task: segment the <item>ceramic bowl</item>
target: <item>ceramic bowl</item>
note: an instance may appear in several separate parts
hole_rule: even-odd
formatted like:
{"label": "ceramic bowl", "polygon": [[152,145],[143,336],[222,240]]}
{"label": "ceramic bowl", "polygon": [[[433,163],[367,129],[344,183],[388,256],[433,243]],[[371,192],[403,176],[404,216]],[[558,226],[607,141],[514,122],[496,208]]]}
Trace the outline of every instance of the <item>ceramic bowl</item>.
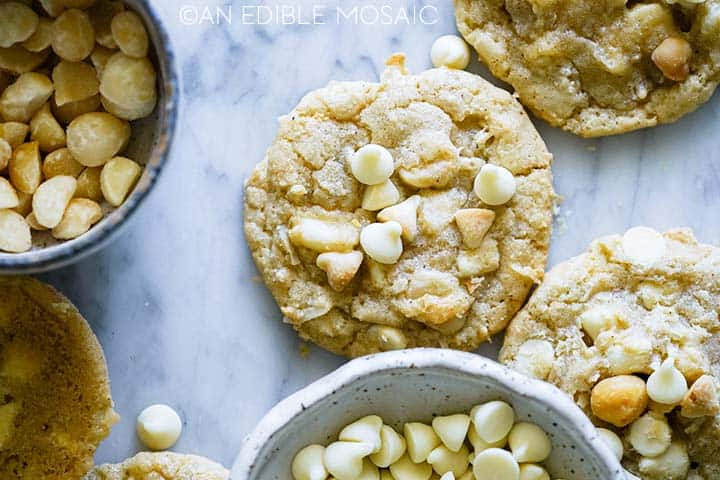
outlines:
{"label": "ceramic bowl", "polygon": [[442,349],[414,349],[374,355],[353,360],[333,373],[289,397],[270,411],[246,440],[234,465],[231,478],[235,480],[291,480],[291,463],[295,453],[303,447],[314,443],[327,444],[334,440],[343,426],[365,415],[377,414],[394,427],[399,427],[406,421],[431,421],[434,416],[468,411],[472,406],[485,401],[500,399],[513,405],[519,419],[536,423],[549,434],[553,447],[547,466],[553,478],[572,480],[588,479],[625,480],[626,476],[618,461],[599,437],[593,425],[568,396],[548,383],[528,378],[493,361],[474,354]]}
{"label": "ceramic bowl", "polygon": [[177,121],[179,97],[179,87],[175,61],[169,37],[162,24],[160,16],[150,0],[124,0],[125,4],[140,15],[143,19],[151,41],[151,51],[149,55],[157,70],[158,101],[154,112],[148,117],[132,122],[133,133],[127,150],[124,155],[144,165],[144,172],[131,193],[123,204],[109,213],[87,233],[73,240],[62,242],[55,242],[49,234],[36,241],[35,231],[33,250],[18,254],[0,253],[0,274],[33,273],[54,269],[76,261],[104,246],[119,233],[143,202],[151,191],[168,157]]}

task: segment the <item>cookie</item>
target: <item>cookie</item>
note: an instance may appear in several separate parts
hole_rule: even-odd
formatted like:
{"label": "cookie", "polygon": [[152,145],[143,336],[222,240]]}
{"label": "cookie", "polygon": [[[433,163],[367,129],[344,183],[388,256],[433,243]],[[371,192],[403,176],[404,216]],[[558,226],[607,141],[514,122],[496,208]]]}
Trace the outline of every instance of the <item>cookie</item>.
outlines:
{"label": "cookie", "polygon": [[109,464],[98,466],[83,479],[86,480],[123,480],[127,479],[138,480],[225,480],[229,479],[229,473],[225,468],[218,464],[200,456],[163,452],[153,453],[143,452],[119,464]]}
{"label": "cookie", "polygon": [[[720,352],[720,248],[698,243],[690,230],[671,230],[662,235],[650,229],[640,227],[629,231],[623,236],[614,235],[594,241],[587,252],[553,268],[509,326],[500,355],[501,361],[532,376],[551,382],[567,392],[597,425],[613,430],[623,440],[625,447],[624,466],[646,480],[720,479],[720,407],[717,396]],[[656,443],[648,448],[648,438]]]}
{"label": "cookie", "polygon": [[49,286],[30,278],[0,277],[0,479],[59,479],[80,478],[93,466],[93,455],[98,444],[108,436],[111,427],[119,418],[113,410],[107,369],[102,349],[86,321],[69,301]]}
{"label": "cookie", "polygon": [[[556,197],[552,187],[551,156],[519,103],[508,93],[471,74],[442,67],[411,76],[406,70],[402,54],[391,56],[380,82],[334,82],[305,96],[293,111],[280,119],[277,137],[246,183],[244,231],[256,264],[286,319],[303,337],[333,352],[349,356],[407,347],[438,346],[470,350],[504,328],[544,273]],[[356,165],[361,149],[382,166],[374,174],[392,175],[382,184],[364,185],[385,177],[374,178]],[[484,203],[474,192],[474,181],[482,168],[497,182]],[[485,177],[477,182],[483,190]]]}
{"label": "cookie", "polygon": [[720,81],[720,0],[652,0],[644,2],[571,0],[455,0],[457,25],[460,31],[494,75],[512,85],[523,104],[551,124],[585,137],[610,135],[675,121],[707,101]]}

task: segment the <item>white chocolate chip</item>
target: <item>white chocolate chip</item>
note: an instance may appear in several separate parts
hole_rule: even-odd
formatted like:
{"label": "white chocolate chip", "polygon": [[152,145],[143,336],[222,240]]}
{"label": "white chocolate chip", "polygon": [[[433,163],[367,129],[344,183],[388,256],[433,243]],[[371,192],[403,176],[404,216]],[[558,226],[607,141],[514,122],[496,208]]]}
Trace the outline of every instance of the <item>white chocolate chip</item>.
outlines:
{"label": "white chocolate chip", "polygon": [[383,425],[380,432],[381,442],[381,448],[370,456],[370,460],[377,466],[382,468],[386,468],[400,459],[404,454],[406,450],[406,440],[390,426]]}
{"label": "white chocolate chip", "polygon": [[430,426],[417,422],[412,422],[404,424],[404,434],[407,444],[407,449],[410,459],[415,463],[425,462],[430,452],[441,444],[441,440]]}
{"label": "white chocolate chip", "polygon": [[638,463],[638,467],[641,473],[651,478],[656,478],[666,480],[684,480],[688,473],[690,466],[690,461],[688,453],[684,443],[680,441],[673,441],[664,453],[656,457],[651,458],[643,457]]}
{"label": "white chocolate chip", "polygon": [[553,345],[549,341],[537,339],[530,339],[522,344],[519,348],[512,367],[521,372],[539,379],[545,380],[552,369],[555,358]]}
{"label": "white chocolate chip", "polygon": [[137,434],[145,446],[152,450],[165,450],[172,447],[178,440],[182,431],[182,422],[176,411],[167,405],[157,404],[148,407],[141,412],[137,419],[136,426]]}
{"label": "white chocolate chip", "polygon": [[440,445],[434,449],[428,454],[427,463],[431,464],[433,469],[438,475],[442,475],[450,471],[456,476],[460,476],[468,470],[469,462],[469,450],[463,444],[457,452],[453,452],[444,445]]}
{"label": "white chocolate chip", "polygon": [[687,381],[684,376],[675,366],[675,362],[674,358],[668,358],[651,374],[647,380],[647,392],[649,397],[656,402],[663,404],[672,405],[680,403],[683,399],[688,390]]}
{"label": "white chocolate chip", "polygon": [[525,463],[529,462],[534,463],[544,461],[550,454],[552,447],[551,443],[546,433],[538,426],[532,423],[524,422],[520,422],[514,425],[508,436],[508,443],[514,457],[519,463]]}
{"label": "white chocolate chip", "polygon": [[582,313],[579,318],[583,329],[594,341],[602,332],[614,329],[627,324],[618,308],[610,305],[598,305]]}
{"label": "white chocolate chip", "polygon": [[524,464],[520,466],[520,471],[519,480],[550,480],[550,477],[547,471],[542,467],[538,465],[532,464]]}
{"label": "white chocolate chip", "polygon": [[467,248],[476,248],[480,247],[485,236],[495,220],[495,214],[492,210],[475,208],[457,210],[455,214],[454,218],[462,237],[463,243]]}
{"label": "white chocolate chip", "polygon": [[373,445],[372,453],[378,452],[382,445],[380,432],[383,424],[381,418],[376,415],[369,415],[358,420],[346,426],[340,433],[338,438],[342,441],[350,441],[366,443]]}
{"label": "white chocolate chip", "polygon": [[612,431],[608,429],[602,428],[597,428],[597,431],[600,437],[610,449],[619,462],[622,460],[624,453],[624,449],[622,441],[617,434]]}
{"label": "white chocolate chip", "polygon": [[485,203],[492,206],[496,206],[505,204],[514,196],[516,189],[516,182],[514,176],[510,171],[503,167],[491,164],[485,164],[477,175],[474,182],[474,193]]}
{"label": "white chocolate chip", "polygon": [[19,204],[19,199],[15,190],[11,183],[6,179],[4,177],[0,177],[0,209],[11,209],[17,207]]}
{"label": "white chocolate chip", "polygon": [[461,37],[454,35],[444,35],[435,40],[431,48],[431,56],[432,64],[436,67],[445,67],[453,69],[465,69],[468,65],[470,61],[470,50],[467,44]]}
{"label": "white chocolate chip", "polygon": [[495,442],[485,442],[479,435],[474,425],[471,423],[468,434],[468,439],[473,447],[476,454],[480,452],[489,448],[503,448],[507,443],[507,436],[504,437]]}
{"label": "white chocolate chip", "polygon": [[326,480],[328,473],[324,465],[324,457],[325,447],[318,445],[310,445],[300,450],[294,457],[291,468],[294,480]]}
{"label": "white chocolate chip", "polygon": [[395,264],[403,252],[403,247],[401,237],[402,231],[402,227],[398,222],[392,221],[382,223],[375,223],[365,226],[360,233],[360,242],[362,247],[367,255],[377,262],[384,264]]}
{"label": "white chocolate chip", "polygon": [[455,480],[455,476],[452,471],[448,471],[450,472],[447,472],[440,477],[440,480]]}
{"label": "white chocolate chip", "polygon": [[431,478],[433,471],[431,465],[422,461],[421,463],[413,462],[408,455],[404,455],[402,458],[390,466],[390,471],[394,480],[427,480]]}
{"label": "white chocolate chip", "polygon": [[392,181],[389,179],[381,183],[367,186],[364,192],[362,202],[362,208],[369,211],[376,211],[396,204],[400,198],[400,193]]}
{"label": "white chocolate chip", "polygon": [[357,478],[363,472],[363,459],[371,453],[375,447],[372,443],[339,441],[331,444],[325,449],[324,458],[324,463],[328,472],[338,480],[352,480]]}
{"label": "white chocolate chip", "polygon": [[322,253],[316,258],[316,265],[327,274],[328,282],[333,289],[337,291],[342,291],[350,282],[353,279],[362,263],[363,257],[362,252],[356,251],[345,253],[330,252]]}
{"label": "white chocolate chip", "polygon": [[510,452],[502,449],[494,448],[490,448],[479,453],[473,461],[473,472],[476,479],[482,479],[487,478],[487,473],[492,472],[493,476],[493,480],[519,480],[520,471],[518,463]]}
{"label": "white chocolate chip", "polygon": [[290,240],[293,244],[307,248],[319,252],[337,252],[350,251],[358,244],[359,238],[359,233],[358,228],[351,224],[305,217],[301,217],[295,223],[289,233]]}
{"label": "white chocolate chip", "polygon": [[372,144],[368,144],[357,150],[352,157],[351,162],[351,170],[355,178],[360,182],[367,185],[374,185],[382,183],[389,179],[394,170],[394,162],[392,156],[389,151],[380,145]]}
{"label": "white chocolate chip", "polygon": [[628,439],[633,448],[641,455],[647,457],[655,457],[661,454],[667,450],[671,443],[671,430],[666,418],[663,416],[651,413],[647,413],[634,422],[630,427],[628,435]]}
{"label": "white chocolate chip", "polygon": [[75,193],[77,182],[75,178],[67,175],[59,175],[43,182],[37,189],[32,200],[33,212],[38,223],[47,228],[53,228],[61,221],[66,208]]}
{"label": "white chocolate chip", "polygon": [[379,480],[380,475],[378,467],[373,464],[367,457],[363,461],[363,465],[362,470],[359,476],[356,477],[352,480]]}
{"label": "white chocolate chip", "polygon": [[623,251],[629,260],[633,263],[641,265],[649,265],[659,260],[665,254],[666,248],[666,243],[664,237],[656,231],[648,227],[640,226],[629,229],[623,236],[622,241],[622,247]]}
{"label": "white chocolate chip", "polygon": [[435,431],[445,446],[453,452],[458,452],[461,448],[467,435],[470,423],[470,416],[463,414],[457,414],[453,415],[433,418],[432,426]]}
{"label": "white chocolate chip", "polygon": [[402,227],[402,238],[406,241],[410,242],[414,240],[418,232],[417,223],[417,212],[421,199],[419,195],[413,195],[399,204],[388,207],[380,211],[377,215],[377,220],[381,222],[397,221]]}
{"label": "white chocolate chip", "polygon": [[492,401],[473,408],[470,413],[473,423],[478,434],[482,440],[489,443],[496,442],[506,437],[512,429],[515,419],[515,413],[512,407],[504,401]]}

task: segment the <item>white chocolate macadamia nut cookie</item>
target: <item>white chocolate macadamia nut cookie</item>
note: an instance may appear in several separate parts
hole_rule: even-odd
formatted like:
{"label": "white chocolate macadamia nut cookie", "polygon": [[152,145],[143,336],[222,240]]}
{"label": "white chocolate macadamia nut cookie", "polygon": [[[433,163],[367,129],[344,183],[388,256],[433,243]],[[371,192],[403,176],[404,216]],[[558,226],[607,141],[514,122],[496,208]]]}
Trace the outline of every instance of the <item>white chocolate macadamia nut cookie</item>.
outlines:
{"label": "white chocolate macadamia nut cookie", "polygon": [[720,0],[650,0],[641,2],[621,0],[454,0],[458,29],[495,76],[512,85],[523,104],[551,124],[585,137],[611,135],[674,121],[697,108],[709,99],[720,81]]}
{"label": "white chocolate macadamia nut cookie", "polygon": [[293,111],[280,119],[278,136],[247,182],[245,200],[245,233],[256,264],[286,319],[303,337],[341,355],[356,356],[398,347],[441,346],[470,350],[505,327],[544,272],[555,200],[550,167],[552,157],[520,105],[510,94],[469,73],[444,67],[415,75],[407,73],[402,54],[392,55],[380,82],[334,82],[307,95]]}
{"label": "white chocolate macadamia nut cookie", "polygon": [[683,480],[687,478],[720,479],[720,404],[718,397],[720,342],[720,248],[698,243],[690,230],[679,229],[660,234],[645,227],[635,227],[625,234],[605,237],[593,242],[587,252],[555,267],[508,327],[500,357],[501,361],[532,376],[551,382],[567,392],[604,432],[603,436],[617,455],[623,454],[624,466],[644,480]]}

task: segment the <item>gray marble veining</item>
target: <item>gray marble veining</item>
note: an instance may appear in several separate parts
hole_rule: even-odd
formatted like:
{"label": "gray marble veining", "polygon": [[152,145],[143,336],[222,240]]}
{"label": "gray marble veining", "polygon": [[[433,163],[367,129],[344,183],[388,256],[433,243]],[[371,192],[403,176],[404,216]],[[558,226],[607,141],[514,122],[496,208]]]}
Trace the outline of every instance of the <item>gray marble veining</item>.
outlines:
{"label": "gray marble veining", "polygon": [[[267,2],[237,1],[228,6],[212,0],[168,0],[157,3],[172,38],[182,76],[182,120],[171,160],[152,195],[121,238],[101,252],[73,266],[42,276],[70,297],[89,320],[105,347],[117,409],[123,418],[97,453],[98,462],[120,461],[139,449],[134,433],[134,417],[146,405],[160,401],[177,407],[185,422],[185,431],[175,450],[203,454],[230,465],[244,437],[268,409],[280,399],[340,365],[343,360],[314,348],[307,357],[300,356],[300,343],[294,332],[280,321],[279,311],[258,278],[241,231],[243,182],[276,133],[276,118],[290,110],[303,94],[332,80],[376,79],[388,54],[403,50],[413,71],[429,68],[429,48],[436,36],[455,31],[451,1],[382,1],[276,0]],[[706,106],[676,124],[600,140],[584,140],[535,121],[555,156],[555,186],[564,199],[556,224],[550,260],[551,265],[581,252],[592,239],[642,223],[660,229],[678,226],[691,226],[702,241],[717,244],[720,234],[720,100],[717,95]],[[353,3],[395,9],[428,6],[435,8],[434,22],[358,25],[349,20],[335,21],[333,9]],[[242,8],[262,5],[309,9],[319,5],[329,12],[325,24],[254,25],[251,17],[242,22]],[[232,9],[232,22],[200,20],[205,8]],[[498,347],[497,341],[482,350],[491,356]],[[488,78],[487,72],[475,63],[471,69]]]}

